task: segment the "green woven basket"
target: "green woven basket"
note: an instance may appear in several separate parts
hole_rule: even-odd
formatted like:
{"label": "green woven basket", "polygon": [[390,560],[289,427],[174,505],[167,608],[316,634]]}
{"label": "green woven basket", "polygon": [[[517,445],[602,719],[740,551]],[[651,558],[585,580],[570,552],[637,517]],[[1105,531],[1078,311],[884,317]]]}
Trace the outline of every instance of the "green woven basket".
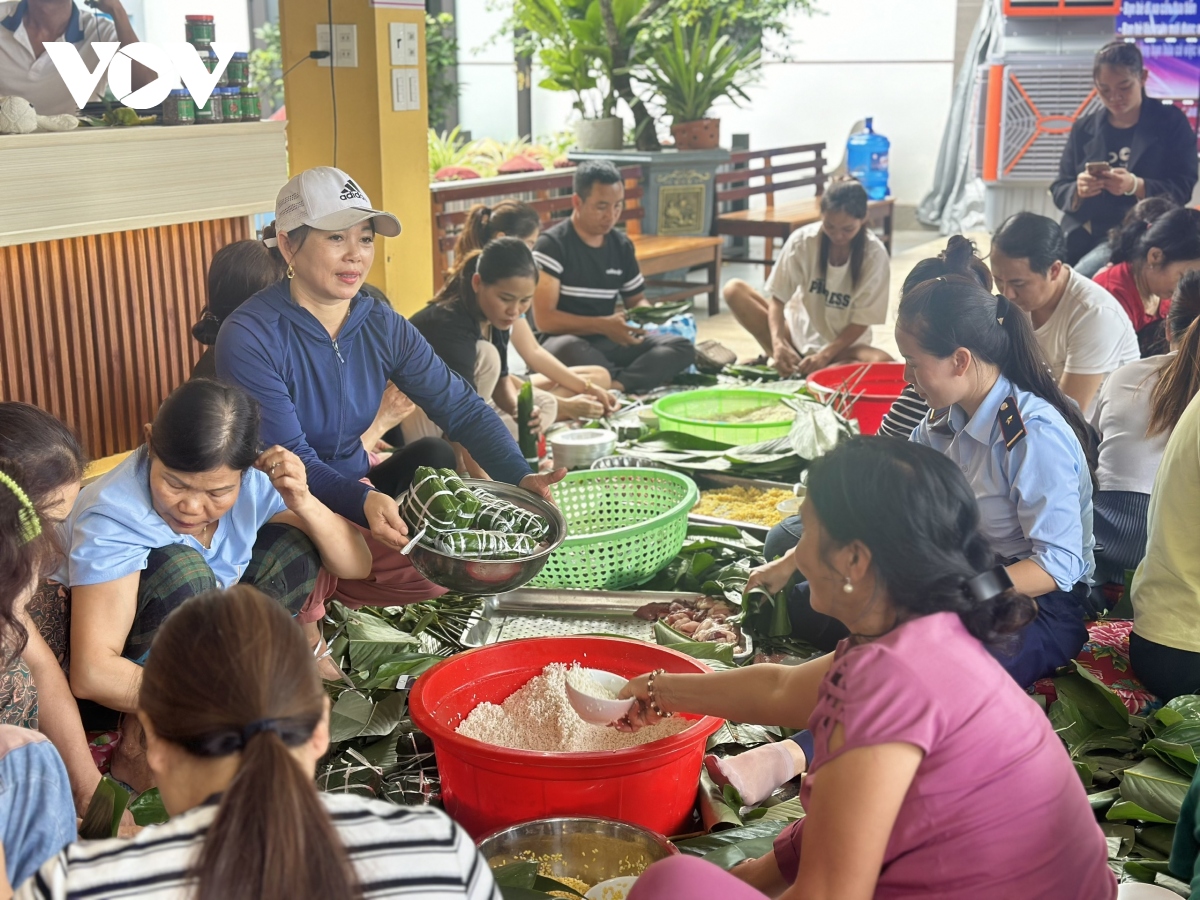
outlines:
{"label": "green woven basket", "polygon": [[688,514],[700,496],[695,483],[685,475],[665,470],[638,468],[574,471],[552,488],[554,498],[567,521],[567,538],[550,556],[541,572],[529,585],[535,587],[619,590],[648,580],[677,555],[685,540]]}
{"label": "green woven basket", "polygon": [[[794,412],[781,402],[785,395],[777,391],[752,388],[713,388],[679,392],[665,396],[653,404],[653,412],[658,417],[660,429],[686,433],[736,446],[743,446],[785,436],[790,432],[794,419]],[[719,418],[732,414],[746,413],[763,407],[778,407],[778,420],[773,422],[724,422]]]}

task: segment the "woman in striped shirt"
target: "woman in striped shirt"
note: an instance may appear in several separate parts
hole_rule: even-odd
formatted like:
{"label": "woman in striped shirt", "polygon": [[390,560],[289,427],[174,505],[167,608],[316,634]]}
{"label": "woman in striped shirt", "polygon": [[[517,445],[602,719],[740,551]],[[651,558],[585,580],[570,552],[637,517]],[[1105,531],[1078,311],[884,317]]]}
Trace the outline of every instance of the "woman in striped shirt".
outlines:
{"label": "woman in striped shirt", "polygon": [[250,586],[194,596],[176,609],[157,632],[144,672],[138,711],[146,734],[148,763],[154,772],[171,821],[144,829],[136,838],[72,845],[51,859],[16,892],[19,900],[86,896],[95,900],[134,896],[156,900],[286,900],[313,898],[501,900],[490,871],[468,835],[445,815],[433,809],[401,807],[355,795],[317,793],[312,775],[329,746],[329,704],[302,630],[279,604]]}

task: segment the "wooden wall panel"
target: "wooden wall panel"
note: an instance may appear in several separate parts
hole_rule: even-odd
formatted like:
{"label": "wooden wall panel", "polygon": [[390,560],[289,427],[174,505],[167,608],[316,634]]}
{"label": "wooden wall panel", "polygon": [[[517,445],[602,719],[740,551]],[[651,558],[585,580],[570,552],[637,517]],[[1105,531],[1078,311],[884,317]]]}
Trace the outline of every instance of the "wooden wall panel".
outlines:
{"label": "wooden wall panel", "polygon": [[189,333],[205,302],[206,275],[211,258],[222,245],[251,237],[248,219],[237,217],[4,247],[0,247],[0,400],[21,400],[47,409],[77,429],[94,458],[129,450],[142,443],[142,428],[168,393],[186,379],[203,349]]}

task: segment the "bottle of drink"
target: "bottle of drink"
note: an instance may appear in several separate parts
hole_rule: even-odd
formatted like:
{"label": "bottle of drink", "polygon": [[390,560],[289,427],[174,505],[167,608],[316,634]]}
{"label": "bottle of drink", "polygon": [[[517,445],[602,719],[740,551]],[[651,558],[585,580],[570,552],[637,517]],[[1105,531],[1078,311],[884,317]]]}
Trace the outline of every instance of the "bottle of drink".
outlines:
{"label": "bottle of drink", "polygon": [[847,143],[847,161],[849,174],[864,185],[870,200],[883,200],[889,195],[888,178],[890,141],[884,136],[873,132],[873,118],[867,117],[865,125],[865,130],[851,136]]}

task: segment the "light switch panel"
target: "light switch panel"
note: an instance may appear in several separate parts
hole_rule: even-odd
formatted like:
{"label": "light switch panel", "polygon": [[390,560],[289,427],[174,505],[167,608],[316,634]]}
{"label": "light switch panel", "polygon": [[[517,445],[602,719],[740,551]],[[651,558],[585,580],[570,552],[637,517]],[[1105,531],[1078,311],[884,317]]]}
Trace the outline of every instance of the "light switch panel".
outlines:
{"label": "light switch panel", "polygon": [[411,111],[421,110],[421,106],[419,69],[413,68],[408,68],[403,70],[407,74],[408,97],[408,109]]}
{"label": "light switch panel", "polygon": [[396,22],[391,22],[389,28],[390,61],[392,66],[398,66],[405,65],[406,54],[404,44],[405,39],[404,32],[404,23]]}
{"label": "light switch panel", "polygon": [[409,108],[408,93],[408,81],[405,69],[395,68],[391,71],[392,77],[393,111],[407,111]]}

